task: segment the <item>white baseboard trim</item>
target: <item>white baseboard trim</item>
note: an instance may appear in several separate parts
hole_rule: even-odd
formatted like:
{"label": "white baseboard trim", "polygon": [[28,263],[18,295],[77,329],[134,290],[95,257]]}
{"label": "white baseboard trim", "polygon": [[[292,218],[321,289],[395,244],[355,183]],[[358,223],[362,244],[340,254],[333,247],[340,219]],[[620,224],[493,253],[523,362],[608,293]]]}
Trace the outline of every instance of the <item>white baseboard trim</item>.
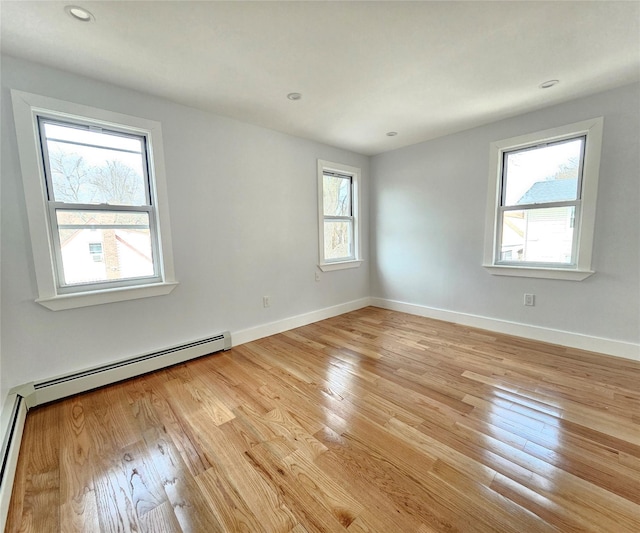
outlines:
{"label": "white baseboard trim", "polygon": [[231,334],[233,346],[237,346],[252,341],[299,327],[366,307],[371,305],[371,299],[367,297],[361,299],[355,300],[334,306],[287,318],[255,327],[233,332]]}
{"label": "white baseboard trim", "polygon": [[372,297],[370,301],[370,305],[382,308],[450,322],[458,324],[550,343],[624,358],[640,362],[640,345],[626,342],[574,333],[475,315],[451,311],[387,299]]}
{"label": "white baseboard trim", "polygon": [[18,458],[27,412],[27,405],[23,397],[18,394],[10,393],[5,400],[0,418],[0,435],[2,436],[0,484],[0,529],[4,532],[12,491]]}

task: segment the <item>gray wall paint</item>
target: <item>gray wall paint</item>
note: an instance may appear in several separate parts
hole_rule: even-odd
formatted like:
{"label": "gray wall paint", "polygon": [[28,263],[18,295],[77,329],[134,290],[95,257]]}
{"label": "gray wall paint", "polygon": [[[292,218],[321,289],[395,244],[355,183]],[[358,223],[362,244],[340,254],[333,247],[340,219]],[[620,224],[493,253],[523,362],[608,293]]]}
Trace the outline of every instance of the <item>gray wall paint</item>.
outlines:
{"label": "gray wall paint", "polygon": [[[372,245],[372,295],[425,306],[634,343],[640,341],[640,177],[640,114],[639,85],[632,85],[377,156],[372,159],[371,221]],[[489,142],[568,124],[597,116],[604,116],[604,136],[600,175],[593,264],[597,274],[581,282],[492,276],[482,268],[489,151]],[[536,307],[523,307],[524,292],[536,294]]]}
{"label": "gray wall paint", "polygon": [[[168,346],[227,330],[236,331],[369,296],[370,290],[368,256],[368,157],[268,130],[5,56],[2,63],[2,380],[1,398],[5,397],[9,387]],[[176,276],[181,284],[169,295],[71,310],[52,312],[34,302],[37,293],[10,98],[8,87],[155,120],[162,122]],[[320,158],[362,168],[363,267],[322,274],[320,283],[314,279],[318,257],[316,161]],[[271,308],[262,308],[262,295],[271,296]]]}

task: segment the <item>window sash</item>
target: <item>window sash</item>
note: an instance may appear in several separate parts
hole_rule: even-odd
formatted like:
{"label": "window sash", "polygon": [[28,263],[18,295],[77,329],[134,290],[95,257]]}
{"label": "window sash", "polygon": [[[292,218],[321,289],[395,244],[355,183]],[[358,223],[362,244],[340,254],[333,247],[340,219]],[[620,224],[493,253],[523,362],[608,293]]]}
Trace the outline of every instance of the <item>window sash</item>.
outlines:
{"label": "window sash", "polygon": [[[51,241],[53,245],[54,268],[57,290],[60,294],[85,292],[163,282],[163,275],[161,268],[161,262],[156,210],[152,202],[153,197],[148,158],[147,135],[130,133],[94,125],[89,121],[70,122],[38,114],[37,119],[40,139],[40,152],[43,165],[46,194],[47,210]],[[145,205],[90,204],[56,201],[53,192],[53,179],[44,124],[52,124],[82,130],[99,132],[126,138],[132,138],[140,141],[142,170],[145,193]],[[138,212],[147,214],[149,221],[153,275],[84,283],[67,283],[65,279],[60,234],[60,229],[64,229],[58,223],[57,213],[64,210],[71,211],[122,212]],[[124,149],[112,149],[116,151],[131,152]],[[88,146],[87,143],[69,143]],[[95,145],[99,149],[105,148]],[[108,226],[97,225],[103,228]]]}
{"label": "window sash", "polygon": [[[355,260],[355,240],[354,236],[355,228],[355,222],[353,217],[325,217],[325,222],[345,222],[349,224],[349,237],[348,248],[349,252],[348,255],[332,258],[328,258],[324,255],[324,263],[331,263]],[[323,244],[326,248],[326,243]]]}
{"label": "window sash", "polygon": [[[162,273],[160,267],[160,251],[157,232],[152,229],[156,226],[156,214],[154,209],[149,206],[116,206],[89,204],[74,204],[55,202],[48,202],[48,216],[51,229],[51,235],[55,256],[54,269],[56,276],[58,290],[60,294],[75,292],[91,291],[151,283],[157,283],[162,281]],[[119,213],[125,212],[138,213],[147,213],[149,220],[149,224],[153,272],[152,276],[135,277],[86,283],[67,283],[65,279],[62,252],[62,246],[60,240],[60,229],[68,229],[63,225],[58,224],[57,213],[61,211],[89,211]],[[98,225],[87,224],[87,229],[94,227],[98,229],[113,229],[117,228],[126,229],[132,227],[125,225]]]}
{"label": "window sash", "polygon": [[[545,141],[537,142],[527,146],[514,149],[509,149],[502,151],[500,174],[500,184],[499,207],[523,207],[525,204],[510,206],[506,206],[506,196],[508,165],[507,161],[508,156],[541,148],[554,146],[578,140],[582,140],[578,165],[577,179],[576,200],[568,200],[571,201],[579,201],[582,197],[582,190],[584,167],[585,153],[585,149],[587,141],[587,136],[583,134],[581,135],[574,135],[558,140],[543,142]],[[542,204],[546,205],[553,202],[542,202],[539,204],[526,204],[529,206]]]}
{"label": "window sash", "polygon": [[[500,206],[497,213],[496,236],[496,244],[494,260],[494,264],[504,266],[515,266],[541,268],[562,268],[575,269],[578,263],[578,251],[581,205],[581,200],[574,201],[533,204],[526,206],[514,206],[504,207]],[[501,258],[503,242],[504,214],[510,211],[522,211],[529,212],[541,209],[549,209],[556,207],[574,207],[573,230],[571,248],[571,258],[569,262],[515,261]]]}
{"label": "window sash", "polygon": [[[54,191],[53,176],[50,165],[50,159],[46,134],[45,129],[45,124],[50,124],[87,131],[93,131],[125,138],[129,138],[139,140],[141,144],[141,151],[142,173],[145,184],[145,197],[146,205],[152,205],[152,198],[153,198],[149,168],[150,168],[148,157],[148,140],[147,135],[124,132],[95,125],[88,121],[68,122],[42,114],[37,116],[38,130],[40,138],[40,145],[44,169],[47,198],[48,201],[55,201]],[[101,149],[106,148],[100,146],[77,142],[71,143],[81,146],[91,146]],[[107,148],[110,150],[131,153],[131,151],[123,149]]]}

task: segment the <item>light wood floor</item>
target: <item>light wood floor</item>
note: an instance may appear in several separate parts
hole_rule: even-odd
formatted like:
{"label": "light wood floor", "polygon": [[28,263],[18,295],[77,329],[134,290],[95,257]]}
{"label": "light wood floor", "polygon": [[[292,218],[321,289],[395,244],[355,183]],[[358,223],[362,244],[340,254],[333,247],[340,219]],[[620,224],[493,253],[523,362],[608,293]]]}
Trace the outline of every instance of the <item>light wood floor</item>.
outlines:
{"label": "light wood floor", "polygon": [[326,532],[490,532],[586,531],[619,533],[640,531],[640,363],[538,343],[369,307],[172,368],[32,410],[28,415],[6,531],[53,532]]}

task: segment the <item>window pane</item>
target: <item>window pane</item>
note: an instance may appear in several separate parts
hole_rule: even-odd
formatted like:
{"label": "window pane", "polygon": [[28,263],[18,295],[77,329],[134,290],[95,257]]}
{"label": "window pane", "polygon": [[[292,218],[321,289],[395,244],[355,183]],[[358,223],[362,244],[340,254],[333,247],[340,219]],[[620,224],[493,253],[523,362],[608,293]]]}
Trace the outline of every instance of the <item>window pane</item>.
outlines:
{"label": "window pane", "polygon": [[353,258],[353,222],[349,220],[347,221],[336,221],[324,220],[324,258],[328,261],[332,260]]}
{"label": "window pane", "polygon": [[576,200],[578,196],[578,185],[581,155],[584,138],[575,139],[538,148],[512,152],[505,154],[503,205],[507,206],[555,202]]}
{"label": "window pane", "polygon": [[154,270],[148,212],[117,212],[56,210],[65,285],[111,281],[154,276]]}
{"label": "window pane", "polygon": [[105,133],[45,122],[43,124],[46,140],[53,191],[49,191],[55,201],[71,203],[125,205],[148,205],[143,146],[143,137],[125,137],[110,133]]}
{"label": "window pane", "polygon": [[499,261],[571,264],[575,213],[575,206],[545,208],[511,211],[503,212],[502,237]]}
{"label": "window pane", "polygon": [[323,207],[325,216],[352,216],[351,201],[351,179],[324,175],[323,178]]}

